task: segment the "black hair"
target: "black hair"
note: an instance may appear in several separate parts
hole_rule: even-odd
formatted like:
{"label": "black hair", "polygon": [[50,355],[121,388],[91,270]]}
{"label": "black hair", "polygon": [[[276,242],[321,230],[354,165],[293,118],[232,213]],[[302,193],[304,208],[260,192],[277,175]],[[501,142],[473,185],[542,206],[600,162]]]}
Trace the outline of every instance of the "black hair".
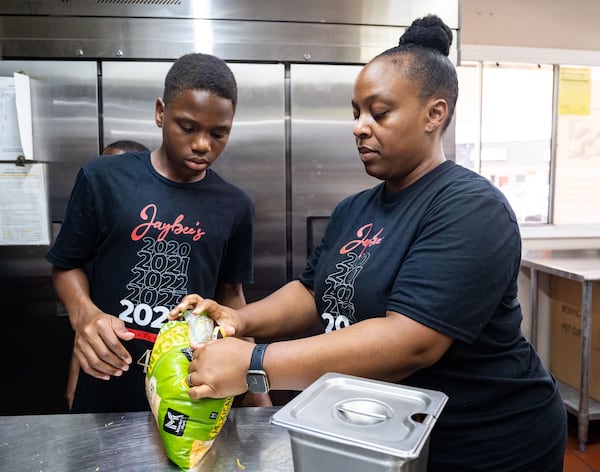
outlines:
{"label": "black hair", "polygon": [[104,147],[103,153],[110,148],[120,150],[124,152],[149,152],[149,149],[144,145],[138,142],[130,140],[120,140],[113,142]]}
{"label": "black hair", "polygon": [[403,74],[420,84],[419,98],[423,101],[435,96],[439,96],[448,102],[448,115],[443,127],[443,132],[447,129],[452,119],[458,95],[458,82],[456,69],[448,57],[453,38],[451,29],[436,15],[428,15],[413,21],[400,38],[398,46],[389,49],[381,53],[378,57],[390,56],[395,59],[401,56],[408,56],[406,60],[392,61],[403,66]]}
{"label": "black hair", "polygon": [[203,90],[214,94],[220,97],[231,100],[235,111],[237,103],[237,86],[235,78],[231,70],[223,60],[212,55],[197,53],[191,53],[182,56],[174,63],[166,75],[163,96],[163,101],[166,105],[172,99],[186,90]]}

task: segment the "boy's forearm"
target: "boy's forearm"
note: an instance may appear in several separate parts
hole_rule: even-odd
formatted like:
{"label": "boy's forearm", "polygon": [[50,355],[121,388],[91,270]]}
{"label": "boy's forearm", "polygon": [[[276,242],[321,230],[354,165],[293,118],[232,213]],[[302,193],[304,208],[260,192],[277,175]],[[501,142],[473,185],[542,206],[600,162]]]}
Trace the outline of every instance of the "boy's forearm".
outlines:
{"label": "boy's forearm", "polygon": [[80,269],[76,269],[64,270],[53,266],[52,276],[54,287],[57,294],[67,311],[71,325],[75,329],[79,321],[81,313],[95,307],[89,296],[89,283],[86,275],[84,271]]}

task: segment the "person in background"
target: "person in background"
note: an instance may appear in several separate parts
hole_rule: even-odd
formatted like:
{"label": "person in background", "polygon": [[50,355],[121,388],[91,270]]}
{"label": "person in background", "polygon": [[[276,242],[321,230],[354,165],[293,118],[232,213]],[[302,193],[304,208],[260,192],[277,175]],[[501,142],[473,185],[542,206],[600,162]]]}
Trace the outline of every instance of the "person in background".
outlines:
{"label": "person in background", "polygon": [[123,154],[129,152],[150,152],[150,149],[144,145],[138,142],[130,140],[117,140],[105,146],[100,155],[116,155]]}
{"label": "person in background", "polygon": [[[239,394],[249,386],[254,390],[284,389],[302,390],[329,371],[445,392],[450,398],[431,432],[427,472],[471,471],[520,472],[561,472],[566,439],[566,412],[555,381],[521,331],[522,314],[517,294],[517,279],[520,268],[521,240],[516,217],[505,197],[487,179],[446,159],[441,139],[452,118],[458,94],[457,72],[448,57],[452,39],[451,29],[435,14],[415,20],[399,40],[399,44],[375,57],[358,73],[353,92],[354,134],[358,155],[368,174],[381,180],[381,184],[345,199],[334,209],[322,241],[312,253],[301,276],[265,298],[235,310],[190,293],[168,315],[175,319],[185,308],[211,315],[230,336],[194,346],[194,358],[188,367],[191,399]],[[319,325],[323,334],[259,345],[243,341],[239,336],[273,339],[305,332]]]}
{"label": "person in background", "polygon": [[[150,152],[150,149],[138,142],[131,140],[117,140],[105,146],[101,152],[101,155],[118,155],[130,152]],[[80,367],[76,356],[72,355],[70,360],[65,395],[69,411],[70,409],[71,411]]]}
{"label": "person in background", "polygon": [[72,412],[116,412],[149,410],[144,385],[145,374],[155,338],[169,311],[183,295],[191,291],[208,294],[225,305],[238,309],[246,303],[242,284],[252,282],[252,260],[254,204],[247,193],[227,182],[210,168],[225,148],[230,135],[237,102],[237,87],[234,75],[224,61],[211,55],[187,54],[177,60],[166,75],[163,97],[156,100],[155,122],[162,131],[162,144],[153,151],[130,152],[125,156],[106,155],[88,162],[78,173],[60,232],[46,257],[53,266],[53,281],[57,294],[65,306],[75,333],[74,352],[81,369],[72,404]]}

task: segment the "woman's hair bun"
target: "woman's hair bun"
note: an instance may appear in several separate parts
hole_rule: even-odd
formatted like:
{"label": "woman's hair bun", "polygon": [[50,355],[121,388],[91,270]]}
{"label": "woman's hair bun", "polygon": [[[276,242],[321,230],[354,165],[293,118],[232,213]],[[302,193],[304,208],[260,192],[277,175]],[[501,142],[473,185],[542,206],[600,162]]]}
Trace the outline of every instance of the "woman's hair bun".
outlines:
{"label": "woman's hair bun", "polygon": [[428,15],[424,17],[414,20],[410,26],[406,30],[399,40],[399,45],[408,44],[412,44],[432,48],[437,50],[448,57],[452,40],[452,32],[448,26],[436,15]]}

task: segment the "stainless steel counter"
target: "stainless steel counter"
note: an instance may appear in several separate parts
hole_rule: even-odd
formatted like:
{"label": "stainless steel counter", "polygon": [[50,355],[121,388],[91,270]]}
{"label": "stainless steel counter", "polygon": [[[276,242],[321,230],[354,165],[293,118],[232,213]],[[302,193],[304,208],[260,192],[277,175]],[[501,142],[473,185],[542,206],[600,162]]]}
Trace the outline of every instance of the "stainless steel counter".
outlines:
{"label": "stainless steel counter", "polygon": [[587,280],[591,281],[600,280],[600,249],[582,249],[562,250],[536,250],[526,251],[522,258],[522,264],[526,267],[532,267],[541,271],[581,282]]}
{"label": "stainless steel counter", "polygon": [[[137,412],[114,414],[87,414],[8,416],[0,417],[0,470],[30,472],[75,472],[142,471],[146,472],[179,471],[178,467],[169,461],[165,456],[155,422],[150,412]],[[289,435],[286,429],[269,423],[270,418],[277,408],[254,408],[233,408],[221,432],[210,450],[195,470],[199,472],[233,472],[241,470],[248,472],[276,471],[280,472],[293,471],[293,465]]]}
{"label": "stainless steel counter", "polygon": [[592,310],[592,292],[593,282],[600,281],[600,249],[575,249],[573,250],[542,250],[528,251],[523,255],[521,265],[530,269],[531,327],[531,342],[537,349],[538,314],[538,273],[540,272],[580,282],[582,286],[581,313],[581,377],[579,389],[574,389],[564,384],[560,385],[562,395],[566,408],[578,417],[578,438],[580,450],[584,451],[588,438],[588,428],[590,420],[600,419],[600,404],[590,399],[588,393],[589,388]]}

